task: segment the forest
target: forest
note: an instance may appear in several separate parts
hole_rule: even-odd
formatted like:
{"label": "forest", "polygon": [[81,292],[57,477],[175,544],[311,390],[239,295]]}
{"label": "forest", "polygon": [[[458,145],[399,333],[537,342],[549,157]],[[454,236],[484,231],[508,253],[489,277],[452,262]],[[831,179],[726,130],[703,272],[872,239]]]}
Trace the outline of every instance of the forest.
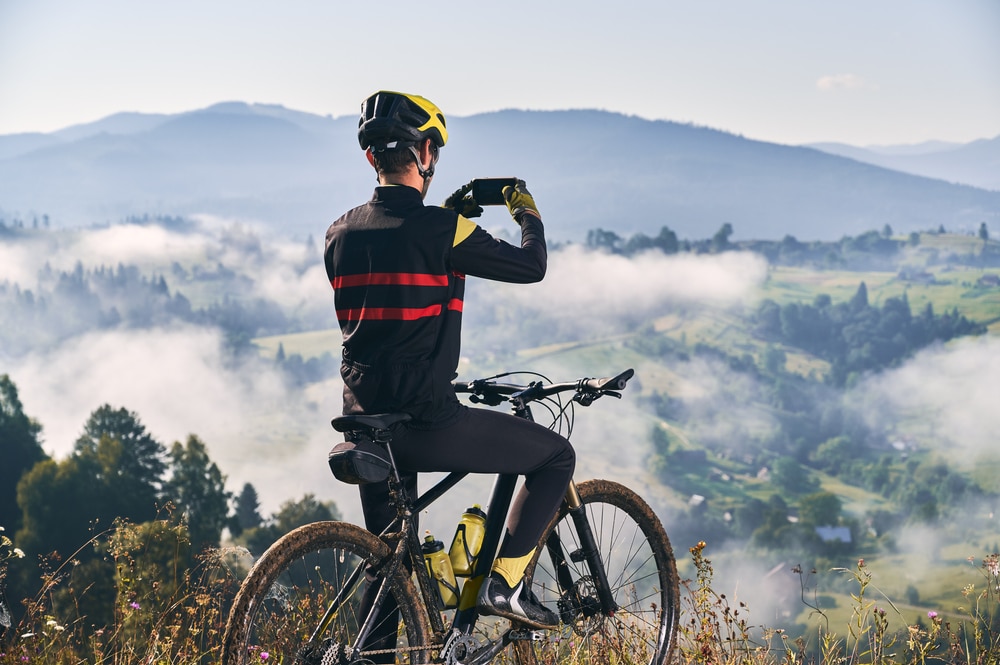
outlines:
{"label": "forest", "polygon": [[[654,238],[638,234],[625,239],[599,228],[588,233],[585,251],[633,260],[652,252],[668,256],[719,256],[748,252],[765,258],[767,264],[819,273],[858,274],[855,283],[828,294],[813,289],[794,297],[778,290],[725,315],[725,329],[738,331],[739,339],[700,335],[693,324],[668,331],[651,316],[614,333],[613,342],[548,331],[550,342],[613,348],[661,367],[707,366],[752,385],[752,391],[720,390],[711,406],[688,397],[672,383],[643,378],[637,401],[645,431],[638,465],[653,477],[652,499],[676,544],[707,542],[740,548],[763,561],[807,560],[822,569],[843,558],[894,550],[897,536],[914,525],[946,525],[959,512],[991,512],[999,490],[891,429],[872,423],[851,403],[851,390],[870,377],[902,366],[923,350],[964,338],[989,337],[1000,311],[980,297],[996,298],[1000,250],[982,226],[978,235],[948,234],[943,228],[899,239],[889,228],[836,242],[732,241],[733,228],[727,224],[708,240],[680,240],[667,226]],[[149,433],[140,414],[120,404],[95,404],[66,457],[51,457],[43,448],[44,425],[21,404],[16,373],[0,373],[0,521],[5,537],[0,563],[4,605],[16,619],[47,577],[59,571],[73,580],[49,593],[52,613],[106,626],[120,603],[115,558],[100,538],[124,523],[172,534],[176,545],[160,551],[162,569],[192,569],[204,553],[220,547],[241,547],[256,555],[290,528],[312,521],[343,516],[335,502],[309,494],[284,497],[276,509],[263,516],[256,486],[227,487],[227,471],[209,457],[212,442],[194,434],[168,444]],[[296,335],[318,329],[316,313],[260,292],[253,265],[220,252],[183,261],[56,267],[46,261],[30,279],[0,282],[0,358],[7,367],[24,354],[57,347],[86,334],[104,330],[151,330],[183,325],[219,330],[227,364],[264,360],[279,372],[286,392],[297,393],[337,375],[336,348],[311,352],[296,345]],[[978,269],[979,280],[960,284],[975,308],[923,298],[914,312],[910,298],[957,267]],[[749,407],[767,416],[766,426],[744,428],[737,440],[729,430],[704,427],[722,411],[737,412]],[[3,224],[0,239],[7,245],[59,246],[52,229]],[[471,319],[473,325],[513,320],[533,331],[522,304],[505,301]],[[264,243],[250,232],[224,230],[226,246],[238,245],[244,258],[266,255]],[[468,350],[474,364],[482,366],[514,352],[490,347],[486,333]],[[183,219],[128,219],[123,226],[160,226],[182,234],[190,231]],[[317,249],[310,238],[291,261],[298,276],[304,275]],[[873,276],[907,286],[897,295],[871,296]],[[863,509],[850,486],[870,497]],[[914,587],[908,598],[917,606],[922,592]],[[919,262],[900,260],[924,248]],[[83,599],[68,589],[90,589]]]}

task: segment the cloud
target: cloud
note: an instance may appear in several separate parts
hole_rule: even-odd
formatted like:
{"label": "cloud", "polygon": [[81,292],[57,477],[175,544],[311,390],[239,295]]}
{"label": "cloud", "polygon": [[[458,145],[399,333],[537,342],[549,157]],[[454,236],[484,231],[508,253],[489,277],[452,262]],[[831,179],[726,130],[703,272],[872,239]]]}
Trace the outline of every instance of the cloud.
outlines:
{"label": "cloud", "polygon": [[[357,490],[335,482],[326,465],[326,453],[338,439],[328,420],[340,411],[342,386],[338,378],[290,391],[272,362],[252,357],[241,358],[237,366],[223,349],[222,333],[214,329],[180,324],[164,328],[91,332],[65,341],[53,349],[33,351],[20,358],[6,360],[0,372],[8,373],[18,387],[26,413],[42,423],[45,449],[59,459],[69,454],[90,413],[104,403],[134,411],[155,438],[168,446],[194,433],[204,440],[212,458],[228,478],[227,489],[237,492],[244,482],[254,483],[266,511],[307,491],[347,507],[356,504]],[[175,261],[188,269],[195,264],[212,269],[219,262],[254,281],[243,297],[264,298],[280,304],[297,320],[323,327],[335,324],[331,290],[324,273],[320,248],[264,235],[252,226],[214,218],[200,218],[181,230],[152,225],[123,225],[40,234],[0,243],[0,280],[20,284],[22,289],[36,289],[39,271],[47,264],[55,270],[71,270],[78,261],[87,269],[122,264],[137,265],[144,274],[164,273],[172,291],[198,296],[199,285],[175,279],[168,267]]]}
{"label": "cloud", "polygon": [[238,492],[244,482],[254,483],[264,508],[271,511],[281,502],[311,491],[323,500],[336,497],[346,505],[352,503],[357,490],[336,484],[326,465],[326,453],[338,439],[328,424],[330,417],[340,412],[341,385],[338,377],[303,390],[289,390],[273,364],[253,357],[234,367],[224,352],[220,332],[188,325],[165,329],[92,333],[70,340],[50,352],[31,353],[6,370],[17,385],[26,413],[43,424],[44,448],[59,460],[69,454],[89,415],[102,404],[135,412],[154,438],[168,446],[194,433],[205,442],[211,457],[228,477],[227,489]]}
{"label": "cloud", "polygon": [[918,436],[921,444],[932,446],[946,453],[951,462],[961,465],[971,465],[984,454],[996,452],[996,432],[1000,430],[1000,409],[996,409],[1000,372],[1000,339],[993,336],[971,338],[961,338],[948,344],[925,349],[900,368],[873,376],[852,391],[852,402],[867,407],[865,412],[872,423],[882,428]]}
{"label": "cloud", "polygon": [[206,215],[191,218],[183,229],[172,229],[157,225],[122,224],[100,228],[69,230],[26,237],[0,244],[0,283],[8,281],[33,290],[37,287],[39,273],[46,265],[57,271],[70,271],[79,263],[86,271],[104,266],[113,268],[120,264],[137,265],[146,276],[154,272],[165,275],[171,291],[191,296],[189,289],[198,289],[170,275],[174,262],[189,270],[194,264],[209,269],[221,264],[253,280],[250,296],[270,300],[286,307],[286,312],[305,324],[322,327],[334,325],[333,293],[325,276],[321,248],[314,243],[296,243],[270,235],[253,225]]}
{"label": "cloud", "polygon": [[846,73],[845,74],[827,75],[820,77],[816,82],[816,86],[820,91],[825,92],[840,90],[872,89],[876,88],[861,77],[854,74]]}
{"label": "cloud", "polygon": [[539,285],[499,285],[490,292],[553,319],[589,317],[611,319],[615,317],[647,315],[669,304],[703,305],[713,307],[727,307],[748,299],[767,276],[767,263],[760,255],[743,252],[730,252],[714,255],[665,255],[657,251],[644,253],[631,258],[592,250],[575,245],[550,254],[548,274]]}

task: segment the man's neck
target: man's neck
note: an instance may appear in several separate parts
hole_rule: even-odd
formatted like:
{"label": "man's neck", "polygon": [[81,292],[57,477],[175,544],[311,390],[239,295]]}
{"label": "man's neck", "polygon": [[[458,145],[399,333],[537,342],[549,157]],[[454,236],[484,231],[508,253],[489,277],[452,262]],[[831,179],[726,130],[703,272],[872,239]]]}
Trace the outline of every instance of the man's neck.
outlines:
{"label": "man's neck", "polygon": [[407,186],[415,189],[420,192],[422,197],[426,195],[426,186],[429,185],[429,178],[426,182],[419,174],[414,167],[403,173],[383,175],[379,177],[379,184],[383,186]]}

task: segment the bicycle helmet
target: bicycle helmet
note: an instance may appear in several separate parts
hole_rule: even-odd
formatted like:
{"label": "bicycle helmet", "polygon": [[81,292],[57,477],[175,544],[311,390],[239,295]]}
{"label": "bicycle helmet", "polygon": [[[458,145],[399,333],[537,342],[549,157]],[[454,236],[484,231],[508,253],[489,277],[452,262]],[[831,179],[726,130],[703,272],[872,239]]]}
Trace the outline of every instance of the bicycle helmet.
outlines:
{"label": "bicycle helmet", "polygon": [[444,117],[438,107],[425,98],[415,95],[389,91],[379,91],[366,99],[363,103],[359,123],[358,138],[362,149],[371,148],[375,153],[389,149],[410,147],[429,137],[437,148],[444,147],[448,136]]}

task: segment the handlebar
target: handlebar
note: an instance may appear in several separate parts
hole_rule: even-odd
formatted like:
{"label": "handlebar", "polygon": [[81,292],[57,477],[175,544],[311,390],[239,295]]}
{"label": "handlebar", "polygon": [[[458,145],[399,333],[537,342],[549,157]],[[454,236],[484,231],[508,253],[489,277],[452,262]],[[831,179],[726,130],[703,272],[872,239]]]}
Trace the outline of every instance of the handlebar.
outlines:
{"label": "handlebar", "polygon": [[574,391],[573,401],[587,407],[596,399],[605,395],[620,397],[619,392],[625,389],[627,383],[634,375],[634,370],[630,368],[613,377],[599,378],[583,378],[568,382],[543,384],[540,380],[526,385],[496,382],[499,376],[465,382],[455,381],[453,385],[456,393],[471,393],[470,401],[495,406],[505,401],[516,401],[526,404],[563,392]]}

